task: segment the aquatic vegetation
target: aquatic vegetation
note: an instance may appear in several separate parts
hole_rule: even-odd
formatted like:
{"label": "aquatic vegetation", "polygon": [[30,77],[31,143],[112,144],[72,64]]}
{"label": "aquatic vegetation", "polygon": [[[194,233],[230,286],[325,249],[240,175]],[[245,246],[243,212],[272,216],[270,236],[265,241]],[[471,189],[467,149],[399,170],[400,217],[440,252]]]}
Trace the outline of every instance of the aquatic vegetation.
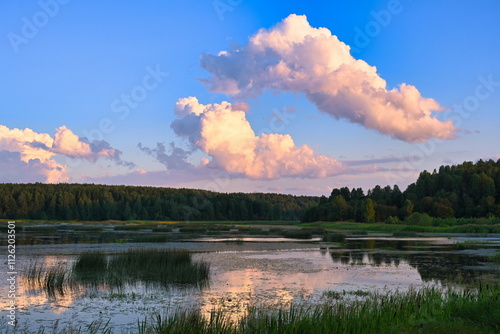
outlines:
{"label": "aquatic vegetation", "polygon": [[360,231],[352,231],[351,234],[354,235],[362,235],[360,236],[368,235],[368,231],[362,230],[358,230]]}
{"label": "aquatic vegetation", "polygon": [[407,231],[396,231],[391,234],[395,237],[415,237],[419,235],[415,232]]}
{"label": "aquatic vegetation", "polygon": [[497,252],[495,255],[488,257],[488,261],[489,260],[496,263],[500,263],[500,252]]}
{"label": "aquatic vegetation", "polygon": [[52,234],[57,233],[58,227],[49,225],[50,226],[24,226],[23,229],[24,232],[35,233],[48,233]]}
{"label": "aquatic vegetation", "polygon": [[323,241],[326,242],[344,242],[345,240],[346,235],[342,233],[328,233],[323,236]]}
{"label": "aquatic vegetation", "polygon": [[146,225],[144,224],[140,225],[136,224],[133,224],[129,225],[118,225],[114,226],[114,230],[133,231],[135,231],[145,229],[151,229],[156,227],[156,225]]}
{"label": "aquatic vegetation", "polygon": [[137,282],[143,282],[163,286],[167,286],[171,284],[178,284],[203,285],[209,278],[209,265],[204,262],[192,262],[191,253],[186,251],[166,249],[132,249],[113,256],[109,256],[101,252],[82,253],[71,267],[63,264],[53,267],[49,267],[37,262],[31,263],[23,275],[31,289],[43,289],[49,296],[64,295],[67,289],[73,290],[88,287],[95,287],[100,286],[111,289],[120,288],[127,284],[133,284]]}
{"label": "aquatic vegetation", "polygon": [[311,239],[312,237],[312,233],[308,231],[304,230],[287,230],[289,231],[284,231],[283,235],[285,238],[300,239]]}
{"label": "aquatic vegetation", "polygon": [[457,242],[453,244],[453,247],[460,250],[469,249],[476,249],[482,247],[486,245],[492,245],[492,242],[490,241],[467,240],[466,240],[461,242]]}
{"label": "aquatic vegetation", "polygon": [[152,232],[172,232],[172,228],[170,227],[163,226],[159,226],[157,227],[152,229]]}

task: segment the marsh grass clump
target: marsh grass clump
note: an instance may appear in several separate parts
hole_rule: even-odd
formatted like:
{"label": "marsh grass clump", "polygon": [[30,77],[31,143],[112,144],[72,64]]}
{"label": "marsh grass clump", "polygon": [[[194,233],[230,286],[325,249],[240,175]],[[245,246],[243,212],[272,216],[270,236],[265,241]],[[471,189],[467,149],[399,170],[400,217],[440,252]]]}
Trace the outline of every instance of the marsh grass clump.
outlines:
{"label": "marsh grass clump", "polygon": [[169,236],[160,234],[158,235],[134,235],[130,237],[129,241],[132,242],[157,243],[160,243],[169,241]]}
{"label": "marsh grass clump", "polygon": [[59,294],[60,295],[64,295],[65,291],[65,286],[69,280],[71,275],[67,268],[63,263],[56,266],[47,267],[42,263],[36,262],[30,262],[24,276],[30,289],[42,289],[46,292],[48,296],[52,298]]}
{"label": "marsh grass clump", "polygon": [[139,230],[151,228],[151,227],[152,226],[132,224],[134,225],[120,225],[114,226],[114,230],[119,231],[137,231]]}
{"label": "marsh grass clump", "polygon": [[394,237],[416,237],[418,236],[417,232],[407,231],[396,231],[392,233],[393,238]]}
{"label": "marsh grass clump", "polygon": [[470,240],[466,240],[461,242],[457,242],[453,244],[453,247],[459,250],[471,249],[475,249],[480,248],[486,246],[492,245],[492,241],[480,241]]}
{"label": "marsh grass clump", "polygon": [[249,228],[247,232],[250,235],[268,235],[270,233],[269,230],[264,230],[261,228]]}
{"label": "marsh grass clump", "polygon": [[129,281],[140,281],[161,283],[165,285],[173,283],[186,284],[193,284],[200,283],[208,278],[209,272],[209,265],[203,262],[193,262],[191,258],[191,253],[182,250],[156,249],[146,249],[142,250],[129,250],[111,258],[108,264],[108,271]]}
{"label": "marsh grass clump", "polygon": [[74,281],[93,286],[103,285],[107,278],[106,275],[108,263],[107,262],[107,257],[104,253],[97,251],[80,254],[73,266],[71,275],[72,274]]}
{"label": "marsh grass clump", "polygon": [[208,229],[204,226],[194,227],[196,226],[193,226],[189,227],[182,227],[178,230],[182,233],[188,233],[201,234],[206,232],[207,230]]}
{"label": "marsh grass clump", "polygon": [[328,233],[323,236],[323,241],[326,242],[344,242],[346,237],[346,235],[342,233]]}
{"label": "marsh grass clump", "polygon": [[302,230],[291,230],[287,231],[284,231],[283,235],[285,238],[298,239],[311,239],[312,237],[312,233],[308,231]]}
{"label": "marsh grass clump", "polygon": [[327,290],[329,291],[324,291],[322,294],[322,296],[330,299],[334,299],[338,300],[343,298],[345,294],[345,290],[344,292],[342,292],[331,290]]}
{"label": "marsh grass clump", "polygon": [[53,234],[57,233],[58,229],[57,226],[24,226],[23,229],[24,232],[33,233],[46,233]]}
{"label": "marsh grass clump", "polygon": [[85,225],[77,225],[75,226],[68,226],[67,228],[71,229],[75,231],[88,232],[99,232],[103,231],[103,227],[99,226]]}
{"label": "marsh grass clump", "polygon": [[356,236],[360,235],[363,236],[368,235],[368,231],[362,230],[358,230],[360,231],[352,231],[351,234],[354,235],[358,235]]}
{"label": "marsh grass clump", "polygon": [[495,255],[491,256],[488,257],[488,260],[496,263],[500,263],[500,252],[497,252]]}
{"label": "marsh grass clump", "polygon": [[31,289],[43,289],[49,296],[64,295],[67,288],[74,290],[83,287],[101,287],[113,289],[121,288],[126,284],[134,284],[138,282],[142,282],[165,286],[172,284],[204,285],[207,281],[209,276],[209,265],[204,262],[193,262],[189,252],[180,250],[160,249],[132,249],[114,256],[109,256],[101,252],[91,252],[80,254],[72,266],[60,265],[48,267],[38,262],[31,263],[23,275]]}
{"label": "marsh grass clump", "polygon": [[323,228],[315,227],[305,227],[301,228],[302,231],[306,231],[312,234],[313,235],[317,235],[321,236],[325,234],[326,232],[327,231]]}
{"label": "marsh grass clump", "polygon": [[163,226],[159,226],[154,228],[153,227],[152,232],[172,232],[172,228],[170,227]]}

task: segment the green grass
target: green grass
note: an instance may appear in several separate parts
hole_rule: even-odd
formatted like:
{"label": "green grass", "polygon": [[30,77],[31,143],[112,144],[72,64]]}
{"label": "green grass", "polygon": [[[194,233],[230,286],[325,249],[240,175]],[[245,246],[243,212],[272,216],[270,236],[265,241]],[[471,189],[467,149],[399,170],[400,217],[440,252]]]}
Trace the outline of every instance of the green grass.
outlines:
{"label": "green grass", "polygon": [[289,230],[283,232],[283,236],[286,238],[297,239],[311,239],[312,237],[312,233],[306,230]]}
{"label": "green grass", "polygon": [[368,235],[368,231],[362,230],[358,230],[360,231],[352,231],[351,234],[354,235],[359,235],[363,236]]}
{"label": "green grass", "polygon": [[73,290],[83,287],[96,287],[100,286],[112,289],[122,287],[126,284],[133,284],[139,281],[164,286],[175,284],[203,285],[207,282],[209,274],[209,267],[206,262],[193,262],[188,251],[165,249],[132,249],[115,255],[107,255],[101,252],[81,253],[71,268],[62,264],[54,267],[48,267],[37,262],[31,263],[23,275],[27,282],[27,286],[32,289],[43,289],[49,296],[64,295],[67,289]]}
{"label": "green grass", "polygon": [[498,333],[500,329],[500,290],[498,286],[460,291],[444,291],[434,288],[427,288],[398,293],[353,292],[353,294],[365,298],[348,303],[335,301],[343,296],[339,293],[332,293],[332,302],[320,306],[303,305],[275,310],[264,307],[249,307],[246,316],[239,322],[231,322],[227,313],[215,310],[206,318],[197,310],[188,310],[178,311],[168,317],[157,314],[138,323],[138,332],[142,334],[151,333],[205,333],[209,334],[222,333],[232,334],[255,333],[277,334],[286,333],[367,333],[427,333],[431,334],[452,333]]}
{"label": "green grass", "polygon": [[469,249],[477,249],[483,246],[492,244],[492,242],[488,241],[481,241],[471,240],[467,240],[465,241],[453,243],[453,247],[460,250]]}
{"label": "green grass", "polygon": [[345,240],[346,235],[342,233],[328,233],[323,236],[323,241],[326,242],[344,242]]}
{"label": "green grass", "polygon": [[171,227],[163,226],[159,226],[157,227],[152,229],[152,232],[172,232],[172,228]]}
{"label": "green grass", "polygon": [[500,252],[497,252],[495,255],[488,257],[488,260],[496,263],[500,263]]}
{"label": "green grass", "polygon": [[207,279],[209,274],[209,265],[203,262],[193,262],[191,258],[191,253],[186,251],[178,250],[141,249],[139,250],[130,250],[113,257],[108,264],[108,271],[129,280],[138,280],[159,283],[166,285],[173,283],[188,284],[195,284]]}
{"label": "green grass", "polygon": [[395,237],[416,237],[419,235],[415,232],[407,231],[396,231],[391,234]]}
{"label": "green grass", "polygon": [[58,227],[56,226],[25,226],[22,228],[24,232],[35,233],[49,233],[54,234],[52,233],[57,233]]}
{"label": "green grass", "polygon": [[180,232],[183,233],[197,234],[201,234],[206,233],[207,229],[206,227],[201,227],[193,226],[191,227],[184,227],[179,229]]}
{"label": "green grass", "polygon": [[368,223],[341,222],[317,222],[313,223],[301,224],[302,226],[309,227],[319,227],[331,230],[363,231],[391,233],[398,231],[418,232],[437,233],[464,233],[477,234],[500,233],[500,225],[459,225],[450,227],[448,226],[441,227],[433,226],[421,226],[401,224]]}
{"label": "green grass", "polygon": [[138,224],[134,224],[132,225],[120,225],[114,226],[114,230],[134,231],[145,229],[152,229],[157,227],[157,225],[155,224],[142,224],[136,225]]}
{"label": "green grass", "polygon": [[99,232],[103,230],[103,228],[99,226],[94,226],[90,225],[88,226],[84,225],[80,225],[72,226],[70,225],[68,226],[71,230],[72,229],[75,231],[94,232]]}
{"label": "green grass", "polygon": [[65,285],[70,278],[70,274],[65,265],[61,264],[57,265],[58,266],[47,267],[43,264],[36,262],[30,262],[30,263],[25,273],[25,277],[28,283],[29,287],[34,289],[41,288],[46,292],[48,296],[52,298],[59,294],[60,295],[64,295],[65,289]]}
{"label": "green grass", "polygon": [[[271,306],[248,306],[245,314],[238,322],[231,318],[231,313],[216,309],[207,314],[203,314],[197,309],[176,309],[165,315],[158,311],[146,318],[138,321],[136,330],[128,333],[151,334],[265,334],[296,334],[337,333],[370,334],[386,333],[391,334],[402,333],[411,334],[415,333],[432,334],[487,334],[500,333],[500,285],[482,286],[460,290],[446,290],[430,287],[402,292],[369,292],[361,290],[336,292],[328,291],[323,294],[328,300],[322,305],[303,304],[279,308]],[[94,329],[70,326],[64,328],[58,327],[54,333],[80,334],[85,333],[125,333],[120,330],[114,331],[106,320],[93,321]],[[361,297],[354,300],[345,300],[346,295]],[[46,330],[40,329],[36,333],[43,334]]]}

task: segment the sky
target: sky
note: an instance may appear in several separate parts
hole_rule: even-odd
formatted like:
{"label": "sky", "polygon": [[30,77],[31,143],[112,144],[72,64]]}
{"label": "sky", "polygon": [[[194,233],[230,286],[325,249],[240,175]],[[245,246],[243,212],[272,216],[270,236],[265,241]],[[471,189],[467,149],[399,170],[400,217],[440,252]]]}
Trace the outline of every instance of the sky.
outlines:
{"label": "sky", "polygon": [[206,189],[221,192],[267,192],[300,195],[328,195],[334,187],[361,187],[366,191],[376,185],[397,185],[402,189],[416,180],[420,172],[466,161],[499,159],[500,99],[500,40],[499,1],[374,1],[263,1],[233,0],[104,1],[52,0],[28,1],[4,0],[0,6],[0,182],[95,183]]}

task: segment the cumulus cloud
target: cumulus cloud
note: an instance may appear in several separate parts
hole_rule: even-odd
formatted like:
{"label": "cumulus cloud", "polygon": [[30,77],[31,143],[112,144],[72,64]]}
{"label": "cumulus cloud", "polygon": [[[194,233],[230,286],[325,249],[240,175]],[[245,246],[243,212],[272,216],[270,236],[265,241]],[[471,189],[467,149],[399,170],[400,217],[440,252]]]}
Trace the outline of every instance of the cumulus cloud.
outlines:
{"label": "cumulus cloud", "polygon": [[[201,56],[201,66],[211,74],[210,78],[202,80],[211,91],[232,94],[237,100],[258,96],[265,90],[296,92],[302,93],[322,111],[338,119],[343,119],[407,142],[420,142],[433,138],[450,139],[455,138],[456,129],[451,121],[440,121],[434,114],[444,109],[435,99],[423,97],[416,87],[403,83],[396,88],[388,89],[385,80],[378,75],[376,67],[371,66],[364,61],[351,56],[349,46],[342,42],[326,28],[314,28],[309,25],[306,17],[292,14],[274,27],[270,29],[261,29],[243,46],[233,46],[232,50],[219,52],[217,55],[205,54]],[[198,116],[201,111],[194,106],[177,111],[188,115]]]}
{"label": "cumulus cloud", "polygon": [[[57,162],[53,158],[57,155],[62,155],[70,158],[85,159],[91,162],[95,162],[99,158],[103,157],[114,160],[120,164],[130,165],[120,159],[121,152],[114,149],[106,141],[96,141],[89,143],[80,138],[65,126],[59,127],[53,137],[45,133],[37,133],[29,128],[23,129],[11,129],[0,124],[0,149],[2,161],[2,182],[30,182],[34,180],[52,183],[69,181],[69,175],[66,166]],[[11,172],[18,169],[18,175],[14,178]]]}
{"label": "cumulus cloud", "polygon": [[157,147],[152,149],[148,147],[143,146],[141,142],[138,145],[139,149],[148,154],[156,158],[157,161],[165,165],[169,169],[182,169],[187,168],[192,165],[185,160],[189,157],[191,152],[178,147],[173,142],[169,144],[170,148],[170,153],[167,153],[167,149],[163,143],[157,143]]}
{"label": "cumulus cloud", "polygon": [[64,166],[59,164],[53,160],[48,160],[42,161],[38,159],[31,159],[24,162],[21,152],[13,152],[5,150],[0,150],[0,182],[4,183],[27,182],[47,182],[51,183],[64,182],[68,181],[69,177],[67,172]]}
{"label": "cumulus cloud", "polygon": [[180,99],[176,104],[175,111],[180,118],[174,121],[171,126],[176,134],[189,140],[191,144],[211,156],[212,160],[204,163],[209,167],[218,168],[234,174],[244,175],[253,179],[273,179],[281,177],[308,177],[319,178],[339,174],[344,168],[343,164],[329,156],[317,154],[308,145],[296,146],[290,135],[274,134],[263,134],[257,137],[246,117],[246,113],[237,106],[225,101],[219,104],[202,104],[194,97]]}

